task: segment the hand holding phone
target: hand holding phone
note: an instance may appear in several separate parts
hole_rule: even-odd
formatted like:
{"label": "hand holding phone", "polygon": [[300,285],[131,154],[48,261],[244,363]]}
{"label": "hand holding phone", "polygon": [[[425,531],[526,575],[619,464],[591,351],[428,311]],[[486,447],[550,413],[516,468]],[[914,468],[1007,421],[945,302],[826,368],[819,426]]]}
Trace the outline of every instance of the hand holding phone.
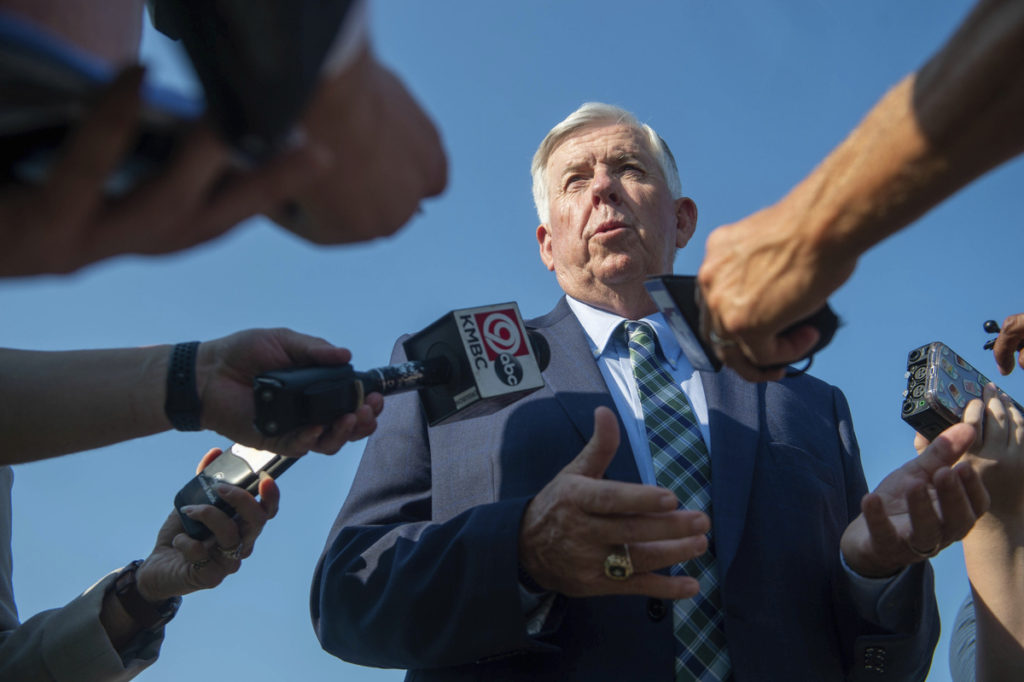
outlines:
{"label": "hand holding phone", "polygon": [[216,493],[216,485],[223,483],[238,486],[256,497],[257,493],[262,472],[276,479],[298,459],[284,457],[271,452],[247,447],[236,443],[216,458],[181,489],[174,498],[174,505],[186,533],[194,539],[202,540],[211,536],[210,530],[204,525],[192,519],[180,510],[187,506],[208,504],[214,506],[233,517],[236,511]]}

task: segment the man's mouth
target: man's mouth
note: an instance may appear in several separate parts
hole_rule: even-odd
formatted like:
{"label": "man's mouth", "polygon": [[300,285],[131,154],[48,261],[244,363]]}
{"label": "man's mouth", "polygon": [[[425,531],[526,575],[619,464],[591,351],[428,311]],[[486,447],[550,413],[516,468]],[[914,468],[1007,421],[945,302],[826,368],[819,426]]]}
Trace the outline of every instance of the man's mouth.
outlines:
{"label": "man's mouth", "polygon": [[594,233],[595,236],[602,234],[609,233],[624,229],[628,229],[629,225],[625,222],[620,220],[611,220],[600,223]]}

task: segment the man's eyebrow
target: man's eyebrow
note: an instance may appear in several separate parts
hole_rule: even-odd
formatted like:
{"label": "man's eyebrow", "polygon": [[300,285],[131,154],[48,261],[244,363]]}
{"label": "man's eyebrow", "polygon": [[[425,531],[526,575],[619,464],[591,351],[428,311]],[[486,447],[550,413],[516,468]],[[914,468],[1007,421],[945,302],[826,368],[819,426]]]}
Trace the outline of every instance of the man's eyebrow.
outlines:
{"label": "man's eyebrow", "polygon": [[641,157],[641,153],[634,151],[627,151],[623,150],[616,153],[614,157],[614,160],[619,163],[628,161],[642,163],[645,161]]}
{"label": "man's eyebrow", "polygon": [[582,160],[577,160],[566,163],[559,172],[559,177],[563,177],[568,174],[588,170],[591,165],[588,161]]}

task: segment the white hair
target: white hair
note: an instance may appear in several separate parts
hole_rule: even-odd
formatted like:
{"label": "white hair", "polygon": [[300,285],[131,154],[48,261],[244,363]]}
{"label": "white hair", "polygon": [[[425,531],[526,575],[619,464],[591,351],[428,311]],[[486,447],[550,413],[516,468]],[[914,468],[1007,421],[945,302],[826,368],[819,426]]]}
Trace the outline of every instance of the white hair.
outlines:
{"label": "white hair", "polygon": [[587,102],[551,129],[541,143],[533,157],[531,168],[533,198],[541,224],[547,224],[549,219],[549,201],[546,178],[547,164],[553,151],[564,141],[584,128],[601,124],[606,125],[624,124],[638,131],[646,141],[663,174],[673,198],[682,197],[681,184],[675,159],[667,144],[653,128],[641,122],[630,112],[617,106],[596,102]]}

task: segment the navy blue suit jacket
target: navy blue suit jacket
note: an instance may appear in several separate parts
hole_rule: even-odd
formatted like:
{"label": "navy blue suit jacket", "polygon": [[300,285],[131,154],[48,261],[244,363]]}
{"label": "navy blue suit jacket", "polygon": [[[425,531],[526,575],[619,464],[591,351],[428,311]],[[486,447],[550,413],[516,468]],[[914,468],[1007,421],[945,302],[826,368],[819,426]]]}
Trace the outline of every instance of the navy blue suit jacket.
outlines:
{"label": "navy blue suit jacket", "polygon": [[[415,395],[390,396],[316,571],[310,600],[314,625],[325,650],[361,665],[407,668],[412,680],[672,680],[673,640],[670,603],[642,597],[557,598],[541,633],[529,637],[517,573],[519,521],[529,500],[578,454],[592,433],[595,406],[615,407],[580,326],[563,299],[552,313],[527,323],[547,337],[552,351],[544,388],[493,415],[428,428]],[[855,613],[839,554],[839,537],[858,511],[866,487],[846,400],[839,390],[807,375],[766,384],[749,384],[728,371],[701,374],[710,409],[713,527],[720,572],[726,634],[736,680],[912,680],[925,678],[939,630],[930,565],[913,566],[899,582],[903,604],[900,632],[887,632]],[[641,482],[628,441],[624,436],[606,478]],[[404,360],[399,344],[393,361]]]}

